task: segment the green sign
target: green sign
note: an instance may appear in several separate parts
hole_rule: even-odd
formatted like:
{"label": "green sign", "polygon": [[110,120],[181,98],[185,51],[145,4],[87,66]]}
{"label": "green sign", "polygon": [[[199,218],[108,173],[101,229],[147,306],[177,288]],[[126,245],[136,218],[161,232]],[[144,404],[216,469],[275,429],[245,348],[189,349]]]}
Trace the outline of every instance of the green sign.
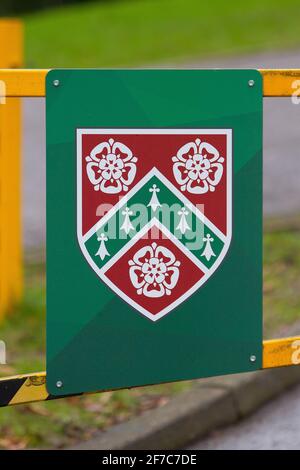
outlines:
{"label": "green sign", "polygon": [[48,73],[46,84],[47,146],[47,387],[50,394],[57,395],[135,386],[255,370],[262,367],[262,78],[258,71],[252,70],[53,70]]}

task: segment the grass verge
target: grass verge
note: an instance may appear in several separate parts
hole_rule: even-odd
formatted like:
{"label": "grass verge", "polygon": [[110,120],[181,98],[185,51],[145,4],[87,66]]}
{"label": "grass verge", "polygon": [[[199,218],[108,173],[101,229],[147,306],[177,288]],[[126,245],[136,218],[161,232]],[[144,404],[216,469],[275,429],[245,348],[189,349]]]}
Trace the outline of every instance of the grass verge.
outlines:
{"label": "grass verge", "polygon": [[300,0],[290,0],[289,5],[279,0],[252,0],[251,5],[246,6],[243,2],[233,2],[222,0],[211,2],[201,2],[197,0],[124,0],[119,2],[89,3],[57,8],[24,16],[25,28],[27,66],[40,68],[75,67],[110,67],[129,66],[183,59],[246,53],[263,50],[282,49],[299,45],[299,24],[297,12],[300,6]]}

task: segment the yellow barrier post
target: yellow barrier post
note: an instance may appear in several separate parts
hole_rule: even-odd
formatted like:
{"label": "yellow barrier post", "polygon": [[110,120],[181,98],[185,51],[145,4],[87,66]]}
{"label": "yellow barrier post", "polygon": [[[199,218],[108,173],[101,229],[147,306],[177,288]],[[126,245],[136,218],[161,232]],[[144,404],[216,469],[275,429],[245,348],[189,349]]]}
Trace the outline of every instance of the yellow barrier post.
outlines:
{"label": "yellow barrier post", "polygon": [[[19,300],[22,293],[22,261],[21,238],[21,140],[21,98],[2,96],[0,103],[0,320],[12,302]],[[23,38],[22,23],[14,19],[2,19],[0,23],[0,68],[16,68],[22,66],[23,56]],[[7,89],[4,81],[1,85],[0,96]]]}

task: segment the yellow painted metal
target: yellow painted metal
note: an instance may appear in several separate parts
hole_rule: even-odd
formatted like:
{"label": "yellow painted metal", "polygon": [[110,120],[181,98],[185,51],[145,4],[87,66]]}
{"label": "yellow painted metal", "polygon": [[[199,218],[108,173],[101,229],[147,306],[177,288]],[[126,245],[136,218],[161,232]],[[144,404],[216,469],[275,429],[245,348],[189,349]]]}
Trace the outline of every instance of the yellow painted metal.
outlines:
{"label": "yellow painted metal", "polygon": [[292,337],[280,339],[269,340],[263,341],[263,369],[270,368],[295,365],[300,365],[300,336],[297,337]]}
{"label": "yellow painted metal", "polygon": [[25,381],[10,401],[9,404],[10,405],[40,401],[44,401],[48,399],[49,395],[46,389],[46,373],[37,373],[26,377]]}
{"label": "yellow painted metal", "polygon": [[[48,71],[47,69],[33,70],[26,69],[24,70],[0,70],[0,79],[5,81],[7,88],[7,96],[16,97],[45,97],[45,77]],[[292,96],[295,92],[300,87],[300,83],[296,83],[300,80],[300,69],[259,69],[263,76],[263,89],[264,97],[287,97]]]}
{"label": "yellow painted metal", "polygon": [[300,69],[264,69],[259,71],[263,74],[263,83],[264,97],[288,97],[292,96],[300,90]]}
{"label": "yellow painted metal", "polygon": [[45,78],[48,71],[47,69],[45,70],[38,69],[34,70],[26,69],[18,70],[2,69],[0,72],[0,80],[4,81],[6,85],[6,90],[7,96],[12,97],[45,97]]}
{"label": "yellow painted metal", "polygon": [[0,218],[1,222],[0,229],[0,319],[14,300],[19,299],[22,291],[22,271],[21,248],[20,204],[20,137],[21,133],[20,124],[20,99],[16,98],[7,98],[5,104],[0,104]]}
{"label": "yellow painted metal", "polygon": [[18,68],[22,66],[23,62],[23,25],[20,20],[11,18],[12,19],[0,19],[0,42],[1,46],[0,55],[0,68]]}
{"label": "yellow painted metal", "polygon": [[40,372],[38,373],[14,376],[7,378],[0,378],[0,407],[39,401],[44,401],[50,398],[46,388],[46,372]]}
{"label": "yellow painted metal", "polygon": [[[22,293],[22,261],[21,238],[21,183],[20,179],[21,167],[21,98],[2,97],[0,105],[0,319],[14,301],[19,300]],[[0,44],[6,46],[0,48],[0,67],[22,67],[23,39],[22,24],[19,20],[0,20]],[[6,87],[1,87],[2,92]]]}
{"label": "yellow painted metal", "polygon": [[2,267],[0,272],[1,282],[6,284],[6,293],[2,302],[7,306],[16,300],[20,299],[22,292],[22,278],[21,221],[21,145],[21,100],[18,98],[7,98],[6,103],[0,106],[0,168],[1,198],[0,202],[1,208],[1,223],[0,230]]}

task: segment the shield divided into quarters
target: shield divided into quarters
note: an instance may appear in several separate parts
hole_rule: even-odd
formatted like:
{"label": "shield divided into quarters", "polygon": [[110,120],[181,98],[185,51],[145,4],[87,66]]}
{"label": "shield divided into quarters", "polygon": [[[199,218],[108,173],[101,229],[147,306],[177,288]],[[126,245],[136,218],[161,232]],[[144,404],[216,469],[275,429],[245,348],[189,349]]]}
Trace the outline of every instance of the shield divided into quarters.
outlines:
{"label": "shield divided into quarters", "polygon": [[80,248],[90,266],[104,283],[133,308],[154,322],[167,314],[176,315],[175,308],[204,285],[221,264],[230,246],[232,225],[232,129],[82,129],[77,129],[77,232]]}

